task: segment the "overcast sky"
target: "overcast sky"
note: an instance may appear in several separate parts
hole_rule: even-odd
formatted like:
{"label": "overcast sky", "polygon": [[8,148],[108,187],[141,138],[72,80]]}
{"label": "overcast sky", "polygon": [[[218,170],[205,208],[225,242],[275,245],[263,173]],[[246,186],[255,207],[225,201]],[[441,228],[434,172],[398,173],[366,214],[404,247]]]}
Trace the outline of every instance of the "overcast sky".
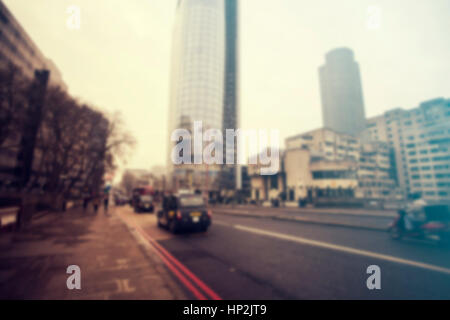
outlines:
{"label": "overcast sky", "polygon": [[[240,0],[241,124],[243,128],[279,129],[282,138],[322,126],[318,73],[318,68],[324,61],[324,54],[332,48],[344,46],[353,49],[360,66],[367,116],[376,115],[394,107],[413,108],[422,101],[441,96],[450,97],[450,0],[308,0]],[[177,0],[3,0],[45,55],[52,59],[60,69],[72,95],[108,111],[121,111],[130,130],[138,140],[138,147],[126,166],[136,168],[149,168],[153,165],[165,164],[166,154],[171,34]],[[65,25],[69,15],[65,12],[71,4],[81,7],[81,29],[72,31]],[[368,28],[369,15],[368,10],[372,5],[381,9],[380,28]]]}

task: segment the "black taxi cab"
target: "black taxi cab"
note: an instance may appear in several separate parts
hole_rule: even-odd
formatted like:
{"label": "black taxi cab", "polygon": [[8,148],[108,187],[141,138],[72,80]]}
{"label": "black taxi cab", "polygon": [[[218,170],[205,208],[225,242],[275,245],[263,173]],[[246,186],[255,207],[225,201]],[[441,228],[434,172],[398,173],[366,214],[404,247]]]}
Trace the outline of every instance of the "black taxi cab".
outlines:
{"label": "black taxi cab", "polygon": [[165,196],[162,203],[162,210],[159,211],[157,215],[157,220],[158,226],[168,228],[171,232],[176,233],[187,230],[206,232],[211,224],[212,219],[212,215],[211,211],[207,209],[206,204],[202,196],[197,194],[182,194],[176,195]]}

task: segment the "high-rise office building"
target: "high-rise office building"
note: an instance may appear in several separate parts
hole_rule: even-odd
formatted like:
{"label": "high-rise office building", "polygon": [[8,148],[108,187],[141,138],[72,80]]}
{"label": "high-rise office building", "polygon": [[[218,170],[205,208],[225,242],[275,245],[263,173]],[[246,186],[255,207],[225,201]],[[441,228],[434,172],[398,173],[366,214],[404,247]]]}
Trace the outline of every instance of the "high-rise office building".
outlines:
{"label": "high-rise office building", "polygon": [[354,59],[354,55],[351,49],[345,48],[339,48],[333,50],[326,54],[326,63],[319,68],[323,123],[324,127],[331,129],[338,132],[356,135],[362,132],[365,128],[365,113],[360,73],[358,64]]}
{"label": "high-rise office building", "polygon": [[216,129],[223,131],[223,112],[225,69],[225,14],[224,0],[178,0],[176,18],[173,34],[172,55],[171,86],[169,114],[169,148],[168,167],[176,181],[181,183],[180,187],[184,185],[201,189],[210,189],[220,172],[220,167],[216,166],[194,165],[185,165],[173,166],[171,155],[174,144],[170,139],[171,134],[175,129],[182,128],[193,132],[194,121],[202,121],[203,130]]}
{"label": "high-rise office building", "polygon": [[388,142],[394,151],[392,156],[398,185],[404,190],[405,194],[420,193],[426,199],[430,201],[437,201],[448,200],[450,195],[450,99],[438,98],[420,104],[417,108],[406,110],[399,108],[388,111],[384,114],[367,120],[367,128],[363,135],[366,139],[384,141]]}
{"label": "high-rise office building", "polygon": [[[214,129],[222,131],[226,129],[236,129],[238,122],[238,61],[237,0],[178,0],[176,18],[173,34],[171,84],[169,116],[169,138],[174,130],[180,128],[189,130],[192,134],[194,122],[201,121],[203,126],[203,130]],[[169,170],[179,185],[201,189],[219,189],[219,183],[226,181],[235,184],[238,176],[236,166],[226,167],[218,165],[173,165],[171,157],[174,142],[169,140],[168,161]],[[229,173],[224,180],[221,174],[224,170]]]}

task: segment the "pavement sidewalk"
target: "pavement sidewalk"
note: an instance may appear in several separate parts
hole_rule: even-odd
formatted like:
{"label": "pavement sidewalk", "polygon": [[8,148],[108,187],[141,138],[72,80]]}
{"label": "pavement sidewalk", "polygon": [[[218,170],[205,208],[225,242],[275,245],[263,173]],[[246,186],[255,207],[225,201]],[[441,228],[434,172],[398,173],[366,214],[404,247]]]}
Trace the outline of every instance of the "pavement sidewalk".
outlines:
{"label": "pavement sidewalk", "polygon": [[[98,214],[84,213],[76,208],[64,213],[52,213],[42,216],[21,232],[0,234],[0,299],[148,299],[169,300],[174,299],[187,299],[186,293],[168,271],[156,253],[139,242],[128,228],[117,216],[112,207],[110,216],[105,216],[101,209]],[[69,276],[66,272],[68,265],[78,265],[81,270],[81,290],[68,290],[66,283]]]}

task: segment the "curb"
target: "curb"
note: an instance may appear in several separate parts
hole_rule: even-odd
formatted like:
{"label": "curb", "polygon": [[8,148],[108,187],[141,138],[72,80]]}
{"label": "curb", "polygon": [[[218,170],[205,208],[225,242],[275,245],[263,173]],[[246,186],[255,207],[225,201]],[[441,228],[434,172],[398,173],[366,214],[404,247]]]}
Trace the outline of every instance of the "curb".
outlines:
{"label": "curb", "polygon": [[[151,259],[161,270],[156,270],[159,276],[164,279],[168,288],[175,291],[175,293],[172,292],[174,296],[178,296],[179,297],[174,299],[189,299],[185,292],[186,289],[181,286],[177,281],[175,276],[169,272],[164,262],[157,253],[157,249],[148,242],[142,234],[138,231],[136,227],[129,223],[120,213],[115,212],[110,215],[115,215],[130,234],[135,240],[140,249],[147,259]],[[164,270],[162,275],[161,272],[162,270]]]}
{"label": "curb", "polygon": [[297,213],[302,214],[300,213],[313,214],[327,215],[336,216],[345,216],[352,217],[357,216],[373,218],[393,218],[397,215],[395,214],[367,214],[349,213],[345,213],[345,212],[341,213],[321,212],[311,211],[305,210],[301,211],[291,208],[282,208],[283,210],[288,211],[293,213]]}
{"label": "curb", "polygon": [[316,221],[304,219],[284,217],[271,215],[265,215],[267,216],[249,214],[241,213],[232,213],[220,211],[216,211],[215,214],[220,214],[241,217],[246,217],[262,219],[268,219],[282,221],[287,221],[306,224],[324,225],[329,226],[347,228],[363,230],[375,231],[380,232],[388,232],[388,227],[386,226],[385,228],[368,226],[358,226],[350,224],[343,223],[327,222]]}
{"label": "curb", "polygon": [[[371,218],[395,218],[396,214],[395,213],[391,214],[367,214],[349,213],[341,212],[343,213],[329,212],[321,212],[313,211],[306,209],[299,210],[299,208],[281,207],[277,207],[279,208],[273,208],[271,209],[278,210],[283,210],[290,213],[295,213],[302,214],[300,213],[313,214],[323,215],[338,216],[346,216],[350,217],[359,216]],[[256,209],[260,208],[265,209],[269,207],[253,207],[248,209],[244,208],[238,208],[232,209],[225,207],[217,207],[217,209],[230,210],[244,210],[248,211],[252,209]]]}
{"label": "curb", "polygon": [[155,257],[161,262],[172,277],[182,283],[184,287],[183,288],[192,294],[198,300],[221,300],[223,299],[191,271],[168,251],[160,245],[139,226],[136,222],[124,217],[120,213],[115,213],[126,226],[139,242],[145,243],[145,247],[149,250],[151,250],[155,253]]}

